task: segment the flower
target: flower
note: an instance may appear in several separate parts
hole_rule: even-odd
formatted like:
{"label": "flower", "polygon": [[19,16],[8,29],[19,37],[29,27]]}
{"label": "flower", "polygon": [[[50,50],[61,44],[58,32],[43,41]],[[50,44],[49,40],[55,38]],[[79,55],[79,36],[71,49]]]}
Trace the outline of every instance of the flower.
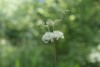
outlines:
{"label": "flower", "polygon": [[52,32],[47,32],[43,35],[42,39],[45,43],[49,43],[47,42],[49,41],[53,42],[54,41],[53,38],[54,36]]}
{"label": "flower", "polygon": [[54,40],[57,40],[61,38],[62,40],[64,38],[63,33],[59,31],[55,31],[53,32],[47,32],[43,35],[42,40],[43,41],[46,43],[50,42],[54,42]]}
{"label": "flower", "polygon": [[61,39],[65,39],[64,38],[63,32],[59,31],[55,31],[53,32],[54,34],[54,38],[57,40],[61,38]]}
{"label": "flower", "polygon": [[100,62],[100,52],[98,51],[93,51],[89,56],[90,63],[91,62],[93,63]]}
{"label": "flower", "polygon": [[44,25],[44,23],[40,18],[37,22],[37,25]]}
{"label": "flower", "polygon": [[49,19],[46,21],[47,26],[48,25],[54,25],[55,22],[53,20]]}

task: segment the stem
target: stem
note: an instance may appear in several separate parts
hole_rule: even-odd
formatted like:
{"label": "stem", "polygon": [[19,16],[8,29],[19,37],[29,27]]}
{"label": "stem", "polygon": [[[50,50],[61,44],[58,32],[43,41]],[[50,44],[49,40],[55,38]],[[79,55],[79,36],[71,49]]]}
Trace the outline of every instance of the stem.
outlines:
{"label": "stem", "polygon": [[54,44],[54,67],[56,67],[56,44]]}
{"label": "stem", "polygon": [[53,26],[53,32],[54,30],[54,24]]}
{"label": "stem", "polygon": [[47,30],[50,32],[49,26],[47,26]]}

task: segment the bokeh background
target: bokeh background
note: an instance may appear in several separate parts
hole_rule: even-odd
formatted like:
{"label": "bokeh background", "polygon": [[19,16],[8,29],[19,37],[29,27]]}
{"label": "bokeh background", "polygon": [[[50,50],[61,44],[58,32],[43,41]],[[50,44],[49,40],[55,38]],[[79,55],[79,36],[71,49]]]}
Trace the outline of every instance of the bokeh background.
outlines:
{"label": "bokeh background", "polygon": [[41,19],[42,20],[45,22],[47,19],[51,19],[53,20],[57,19],[61,19],[61,20],[57,26],[58,29],[63,32],[65,37],[63,40],[59,40],[57,43],[57,67],[100,67],[100,0],[0,0],[0,67],[53,67],[53,64],[54,60],[53,59],[54,53],[52,45],[48,44],[45,44],[41,39],[43,35],[46,31],[45,27],[44,27],[39,24]]}

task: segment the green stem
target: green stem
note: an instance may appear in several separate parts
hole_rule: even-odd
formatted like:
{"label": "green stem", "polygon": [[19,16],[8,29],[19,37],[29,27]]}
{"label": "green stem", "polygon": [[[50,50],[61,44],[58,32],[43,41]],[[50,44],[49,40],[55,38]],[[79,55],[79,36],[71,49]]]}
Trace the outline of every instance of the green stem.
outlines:
{"label": "green stem", "polygon": [[56,67],[56,44],[54,44],[54,67]]}

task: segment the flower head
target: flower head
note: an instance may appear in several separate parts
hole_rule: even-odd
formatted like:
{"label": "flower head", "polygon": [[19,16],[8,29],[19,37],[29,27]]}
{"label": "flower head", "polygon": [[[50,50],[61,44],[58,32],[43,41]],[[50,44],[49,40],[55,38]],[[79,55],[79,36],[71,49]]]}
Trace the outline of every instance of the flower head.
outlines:
{"label": "flower head", "polygon": [[64,38],[63,33],[59,31],[56,31],[52,32],[47,32],[43,35],[42,40],[46,43],[50,42],[54,42],[54,40],[57,40],[61,38],[62,40]]}
{"label": "flower head", "polygon": [[44,25],[44,23],[40,18],[37,22],[37,25]]}
{"label": "flower head", "polygon": [[57,40],[61,38],[61,39],[65,39],[64,38],[63,32],[59,31],[55,31],[53,32],[54,34],[54,38]]}
{"label": "flower head", "polygon": [[91,53],[89,57],[90,62],[94,63],[99,62],[100,62],[100,52],[96,51],[95,51]]}
{"label": "flower head", "polygon": [[53,20],[49,19],[46,21],[47,26],[48,25],[54,25],[55,22]]}
{"label": "flower head", "polygon": [[49,41],[53,42],[53,37],[54,37],[52,32],[47,32],[43,35],[42,40],[43,41],[46,43],[50,42]]}

